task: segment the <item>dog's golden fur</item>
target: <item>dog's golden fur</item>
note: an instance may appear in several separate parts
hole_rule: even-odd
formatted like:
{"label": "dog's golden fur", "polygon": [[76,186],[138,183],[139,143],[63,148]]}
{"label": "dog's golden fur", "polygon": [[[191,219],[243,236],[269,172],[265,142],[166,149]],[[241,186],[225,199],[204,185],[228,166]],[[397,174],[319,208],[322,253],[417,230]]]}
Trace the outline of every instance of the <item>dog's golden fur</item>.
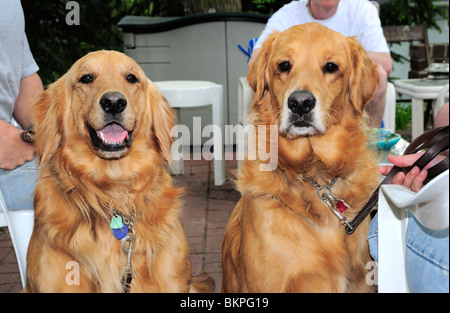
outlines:
{"label": "dog's golden fur", "polygon": [[[127,257],[121,250],[121,240],[114,238],[110,228],[110,223],[114,210],[128,217],[135,212],[134,230],[136,238],[133,244],[132,262],[134,277],[131,283],[130,292],[169,292],[212,291],[213,280],[206,275],[192,278],[188,244],[179,220],[182,190],[173,186],[172,179],[165,168],[170,158],[170,131],[174,117],[173,112],[165,99],[135,61],[121,53],[112,51],[97,51],[89,54],[77,61],[67,73],[45,91],[36,105],[36,151],[40,161],[40,176],[35,195],[35,222],[27,257],[27,285],[25,291],[32,292],[123,292],[122,278]],[[125,138],[132,143],[120,149],[103,149],[95,145],[89,130],[94,134],[111,122],[116,122],[128,134]],[[123,112],[113,116],[104,112],[99,103],[102,95],[112,91],[121,93],[128,102]],[[74,263],[79,265],[79,280],[73,282],[74,276]]]}
{"label": "dog's golden fur", "polygon": [[[256,60],[249,69],[248,80],[255,93],[249,119],[254,125],[275,125],[279,126],[278,147],[278,167],[273,171],[259,171],[259,164],[266,161],[244,161],[237,183],[242,195],[230,218],[222,246],[222,262],[223,268],[222,291],[227,292],[365,292],[373,290],[366,283],[366,263],[371,260],[368,250],[367,237],[369,219],[365,220],[352,235],[347,235],[343,227],[324,202],[318,197],[316,188],[300,177],[312,177],[321,185],[327,185],[337,174],[339,178],[331,190],[335,197],[346,201],[352,207],[343,213],[348,220],[352,219],[365,203],[378,184],[375,157],[368,147],[364,107],[371,99],[378,83],[377,69],[360,45],[355,39],[345,37],[318,24],[312,23],[293,27],[285,32],[272,34],[264,43]],[[307,91],[316,98],[316,106],[310,113],[308,125],[294,124],[295,120],[287,105],[287,99],[294,91]]]}

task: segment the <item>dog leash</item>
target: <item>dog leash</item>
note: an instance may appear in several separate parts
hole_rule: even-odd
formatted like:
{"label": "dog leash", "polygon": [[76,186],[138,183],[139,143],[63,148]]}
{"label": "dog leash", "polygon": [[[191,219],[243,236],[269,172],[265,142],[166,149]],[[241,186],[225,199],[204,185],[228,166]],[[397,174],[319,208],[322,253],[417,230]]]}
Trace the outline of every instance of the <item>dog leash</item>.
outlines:
{"label": "dog leash", "polygon": [[[352,234],[360,223],[364,220],[378,201],[379,191],[381,185],[386,184],[391,184],[393,179],[397,173],[402,172],[407,173],[416,166],[421,170],[433,159],[440,153],[448,149],[449,149],[449,126],[444,126],[432,130],[423,134],[417,138],[408,146],[403,155],[414,154],[422,150],[428,149],[412,166],[401,168],[403,167],[394,166],[366,203],[353,220],[345,224],[345,229],[347,234]],[[428,169],[427,179],[423,182],[425,184],[441,173],[449,168],[449,159],[448,157],[432,167]]]}
{"label": "dog leash", "polygon": [[[405,150],[404,155],[417,153],[422,150],[428,149],[412,166],[403,168],[394,166],[382,182],[377,188],[363,207],[357,214],[352,221],[347,220],[342,214],[349,207],[344,201],[333,196],[331,189],[336,181],[340,177],[336,176],[328,185],[320,185],[311,177],[300,177],[316,188],[318,197],[329,207],[332,212],[339,220],[344,227],[347,234],[349,235],[353,233],[361,222],[365,219],[375,205],[377,205],[380,186],[384,184],[391,184],[393,179],[397,173],[402,172],[407,173],[416,166],[421,170],[433,159],[440,153],[449,148],[449,126],[444,126],[433,130],[423,134],[414,140]],[[449,168],[449,160],[448,157],[427,170],[428,172],[427,178],[424,182],[424,185],[441,173]],[[272,196],[272,198],[279,201],[293,212],[299,214],[294,210],[278,196]]]}
{"label": "dog leash", "polygon": [[35,140],[35,138],[34,125],[31,125],[28,130],[23,131],[20,133],[20,137],[22,141],[27,143],[34,144]]}

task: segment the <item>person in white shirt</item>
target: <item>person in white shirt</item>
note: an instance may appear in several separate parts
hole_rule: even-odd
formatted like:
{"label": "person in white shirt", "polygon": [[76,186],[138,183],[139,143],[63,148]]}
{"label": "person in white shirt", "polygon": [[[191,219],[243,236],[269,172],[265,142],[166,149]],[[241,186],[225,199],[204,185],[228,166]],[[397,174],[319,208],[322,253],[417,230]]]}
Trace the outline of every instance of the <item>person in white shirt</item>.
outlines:
{"label": "person in white shirt", "polygon": [[249,62],[249,67],[255,59],[261,46],[268,36],[275,31],[284,31],[295,25],[313,22],[319,23],[346,36],[355,36],[366,51],[373,62],[377,63],[380,76],[380,82],[376,91],[373,99],[366,107],[366,111],[370,118],[370,125],[373,127],[380,127],[384,111],[387,79],[392,70],[392,61],[389,48],[385,39],[378,14],[377,8],[367,0],[302,0],[298,1],[294,1],[284,6],[273,15],[267,23],[265,28],[259,37],[256,43]]}

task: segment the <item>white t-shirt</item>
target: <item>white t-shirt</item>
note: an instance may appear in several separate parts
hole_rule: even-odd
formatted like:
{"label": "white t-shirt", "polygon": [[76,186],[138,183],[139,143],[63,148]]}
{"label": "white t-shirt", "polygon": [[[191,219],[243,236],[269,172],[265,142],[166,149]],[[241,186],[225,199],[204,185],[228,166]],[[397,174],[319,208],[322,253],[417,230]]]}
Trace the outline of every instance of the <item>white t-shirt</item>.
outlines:
{"label": "white t-shirt", "polygon": [[38,67],[32,56],[25,32],[25,20],[20,0],[0,0],[0,119],[10,123],[14,110],[14,105],[19,93],[20,80],[38,71]]}
{"label": "white t-shirt", "polygon": [[279,10],[269,19],[254,48],[260,48],[262,43],[266,40],[269,35],[275,31],[283,31],[288,29],[293,26],[311,22],[317,22],[346,36],[356,36],[356,38],[362,45],[366,51],[375,52],[383,52],[390,53],[381,25],[378,15],[378,11],[374,5],[367,0],[340,0],[337,11],[331,18],[324,20],[317,20],[310,15],[307,5],[308,0],[294,1],[285,5]]}

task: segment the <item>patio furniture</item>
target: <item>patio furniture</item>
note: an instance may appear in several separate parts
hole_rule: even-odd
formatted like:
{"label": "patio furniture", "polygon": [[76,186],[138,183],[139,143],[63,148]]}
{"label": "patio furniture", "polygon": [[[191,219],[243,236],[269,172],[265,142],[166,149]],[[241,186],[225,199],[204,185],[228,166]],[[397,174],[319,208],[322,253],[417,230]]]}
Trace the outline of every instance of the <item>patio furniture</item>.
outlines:
{"label": "patio furniture", "polygon": [[[175,109],[196,107],[210,105],[212,106],[212,123],[220,128],[220,134],[214,133],[213,141],[214,147],[214,181],[215,185],[223,185],[225,181],[225,172],[223,140],[224,136],[223,132],[224,128],[223,109],[223,89],[221,85],[212,82],[202,81],[160,81],[155,84],[168,101],[171,107]],[[182,174],[184,170],[183,159],[175,161],[174,168],[177,174]],[[198,134],[191,134],[195,136],[202,136],[202,133]],[[195,139],[200,141],[200,138]]]}
{"label": "patio furniture", "polygon": [[417,193],[399,185],[385,185],[381,186],[381,191],[379,195],[378,208],[378,249],[379,253],[378,266],[378,291],[381,293],[404,293],[409,292],[408,283],[406,275],[406,261],[405,242],[408,219],[407,210],[411,211],[426,227],[437,230],[441,230],[449,227],[449,201],[448,192],[443,192],[443,190],[448,191],[449,185],[449,171],[447,170],[435,178]]}
{"label": "patio furniture", "polygon": [[395,133],[396,125],[396,93],[394,84],[388,82],[387,85],[386,97],[385,110],[383,116],[384,129],[385,128],[390,130]]}
{"label": "patio furniture", "polygon": [[387,26],[383,26],[383,32],[387,42],[389,43],[396,42],[409,42],[418,41],[424,44],[425,48],[425,55],[426,63],[425,67],[431,64],[430,47],[428,37],[427,24],[422,24],[420,25],[407,25]]}
{"label": "patio furniture", "polygon": [[412,113],[411,127],[412,131],[412,139],[414,139],[424,132],[424,113],[423,100],[428,99],[434,100],[438,98],[439,93],[444,86],[449,83],[449,80],[412,79],[402,79],[394,82],[396,91],[397,93],[406,95],[411,97]]}
{"label": "patio furniture", "polygon": [[[428,182],[418,192],[414,192],[408,187],[391,183],[396,174],[409,169],[394,167],[382,183],[378,197],[378,212],[377,233],[369,232],[369,242],[377,241],[378,251],[373,251],[378,257],[378,280],[379,292],[409,292],[409,283],[415,288],[413,292],[423,292],[427,290],[434,291],[445,289],[445,286],[426,286],[434,280],[445,277],[445,271],[439,274],[446,265],[448,270],[448,251],[439,251],[435,249],[443,243],[438,238],[446,239],[448,244],[449,210],[449,201],[448,192],[449,182],[448,159],[442,160],[428,169]],[[420,169],[425,168],[438,154],[448,150],[448,125],[436,128],[420,136],[410,144],[403,155],[414,154],[422,150],[427,150],[414,164]],[[426,259],[428,263],[437,265],[434,269],[429,268],[418,274],[420,286],[413,282],[415,274],[406,268],[414,256]],[[408,282],[408,274],[412,280]],[[424,282],[429,278],[430,282]],[[423,236],[417,234],[422,232]]]}
{"label": "patio furniture", "polygon": [[449,84],[447,83],[441,90],[438,95],[436,101],[434,101],[433,106],[433,117],[436,118],[436,116],[439,111],[445,103],[449,101]]}
{"label": "patio furniture", "polygon": [[21,278],[22,286],[25,287],[26,281],[26,261],[28,245],[32,233],[34,221],[34,210],[28,210],[8,211],[2,194],[0,189],[0,227],[7,226],[9,231],[9,232],[16,256]]}

